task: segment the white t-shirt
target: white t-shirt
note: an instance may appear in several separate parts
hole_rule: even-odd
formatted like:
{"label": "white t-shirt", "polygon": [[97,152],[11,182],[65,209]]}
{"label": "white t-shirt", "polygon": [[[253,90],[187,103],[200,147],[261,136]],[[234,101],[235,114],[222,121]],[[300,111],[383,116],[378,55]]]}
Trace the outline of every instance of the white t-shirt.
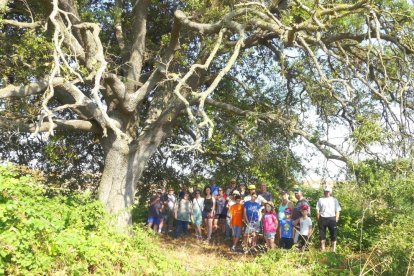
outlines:
{"label": "white t-shirt", "polygon": [[316,210],[319,211],[320,216],[325,218],[330,217],[335,217],[337,212],[341,211],[341,208],[337,199],[333,197],[323,197],[319,199],[317,203]]}
{"label": "white t-shirt", "polygon": [[[266,202],[267,202],[265,198],[263,196],[259,195],[258,195],[256,200],[254,201],[260,204],[261,205],[263,205],[265,201]],[[251,196],[249,195],[244,198],[244,202],[245,202],[251,201]]]}
{"label": "white t-shirt", "polygon": [[305,220],[302,216],[300,219],[300,235],[303,235],[308,236],[309,234],[310,228],[312,225],[312,221],[308,216]]}

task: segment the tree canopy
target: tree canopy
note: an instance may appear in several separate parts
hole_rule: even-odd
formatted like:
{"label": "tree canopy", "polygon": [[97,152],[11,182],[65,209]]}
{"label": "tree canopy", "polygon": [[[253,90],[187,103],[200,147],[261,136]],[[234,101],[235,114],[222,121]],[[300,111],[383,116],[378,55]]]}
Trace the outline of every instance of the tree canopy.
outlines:
{"label": "tree canopy", "polygon": [[[82,142],[74,140],[81,152],[84,146],[93,157],[93,140],[103,149],[103,171],[99,187],[99,197],[110,213],[119,214],[120,226],[131,221],[126,209],[132,204],[136,188],[151,157],[175,150],[188,153],[189,159],[195,150],[205,157],[212,154],[224,165],[234,160],[243,160],[252,168],[251,160],[259,160],[252,172],[267,177],[261,166],[273,157],[297,168],[272,172],[273,176],[282,175],[288,180],[299,167],[290,145],[296,143],[310,143],[327,158],[343,161],[350,165],[356,156],[373,153],[372,144],[387,148],[388,156],[409,157],[412,151],[413,96],[412,92],[413,22],[413,7],[404,0],[325,0],[227,1],[203,0],[186,1],[114,0],[59,0],[47,1],[1,0],[0,99],[1,103],[0,124],[6,136],[23,132],[71,135],[76,132],[87,134]],[[348,130],[340,145],[331,141],[332,133],[339,126]]]}

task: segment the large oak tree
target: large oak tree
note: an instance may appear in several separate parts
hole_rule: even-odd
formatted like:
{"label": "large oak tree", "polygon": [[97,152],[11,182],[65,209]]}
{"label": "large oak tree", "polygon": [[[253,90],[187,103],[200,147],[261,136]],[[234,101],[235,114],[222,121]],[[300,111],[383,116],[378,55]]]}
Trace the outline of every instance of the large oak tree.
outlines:
{"label": "large oak tree", "polygon": [[[59,131],[93,132],[104,150],[104,167],[99,187],[99,198],[110,213],[117,215],[119,227],[131,222],[128,207],[133,204],[136,187],[149,160],[165,140],[177,134],[177,128],[193,140],[182,139],[180,143],[170,146],[183,151],[203,151],[204,140],[211,138],[215,124],[228,131],[249,146],[249,122],[261,126],[260,130],[290,141],[298,137],[311,143],[328,158],[351,163],[349,157],[372,142],[391,143],[397,150],[392,154],[405,155],[410,154],[413,99],[412,89],[413,17],[412,7],[405,1],[349,0],[216,1],[202,0],[183,1],[167,0],[154,1],[146,0],[55,0],[49,1],[1,0],[1,65],[0,97],[2,105],[0,127],[8,131],[54,134]],[[346,126],[350,132],[348,143],[353,145],[347,151],[328,140],[330,127],[335,124]],[[313,112],[312,124],[304,117]]]}

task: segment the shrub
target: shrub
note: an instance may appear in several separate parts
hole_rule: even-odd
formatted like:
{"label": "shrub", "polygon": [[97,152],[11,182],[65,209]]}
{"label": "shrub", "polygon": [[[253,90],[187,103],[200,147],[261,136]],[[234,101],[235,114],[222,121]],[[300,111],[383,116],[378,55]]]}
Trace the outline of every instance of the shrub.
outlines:
{"label": "shrub", "polygon": [[109,219],[101,204],[87,193],[75,193],[65,196],[55,192],[52,193],[29,176],[21,176],[11,167],[0,167],[0,274],[50,274],[57,273],[78,275],[91,273],[106,274],[123,274],[127,273],[146,274],[161,274],[175,272],[180,274],[184,271],[182,267],[171,255],[161,252],[157,244],[156,238],[146,231],[138,227],[132,228],[132,236],[120,233],[108,225]]}

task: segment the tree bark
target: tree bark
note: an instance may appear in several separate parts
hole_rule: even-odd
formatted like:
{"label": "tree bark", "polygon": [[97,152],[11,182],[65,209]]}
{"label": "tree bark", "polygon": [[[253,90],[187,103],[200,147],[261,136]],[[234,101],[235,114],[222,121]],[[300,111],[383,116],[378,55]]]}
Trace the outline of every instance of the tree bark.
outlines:
{"label": "tree bark", "polygon": [[102,138],[101,141],[104,151],[105,164],[99,188],[98,195],[100,200],[104,205],[107,211],[114,216],[114,224],[121,230],[125,230],[127,226],[132,224],[132,219],[130,207],[133,206],[137,183],[141,177],[149,160],[156,151],[159,146],[168,134],[171,126],[168,124],[161,124],[157,127],[151,128],[143,132],[136,141],[129,144],[127,141],[117,137],[113,132],[108,133],[108,137]]}

